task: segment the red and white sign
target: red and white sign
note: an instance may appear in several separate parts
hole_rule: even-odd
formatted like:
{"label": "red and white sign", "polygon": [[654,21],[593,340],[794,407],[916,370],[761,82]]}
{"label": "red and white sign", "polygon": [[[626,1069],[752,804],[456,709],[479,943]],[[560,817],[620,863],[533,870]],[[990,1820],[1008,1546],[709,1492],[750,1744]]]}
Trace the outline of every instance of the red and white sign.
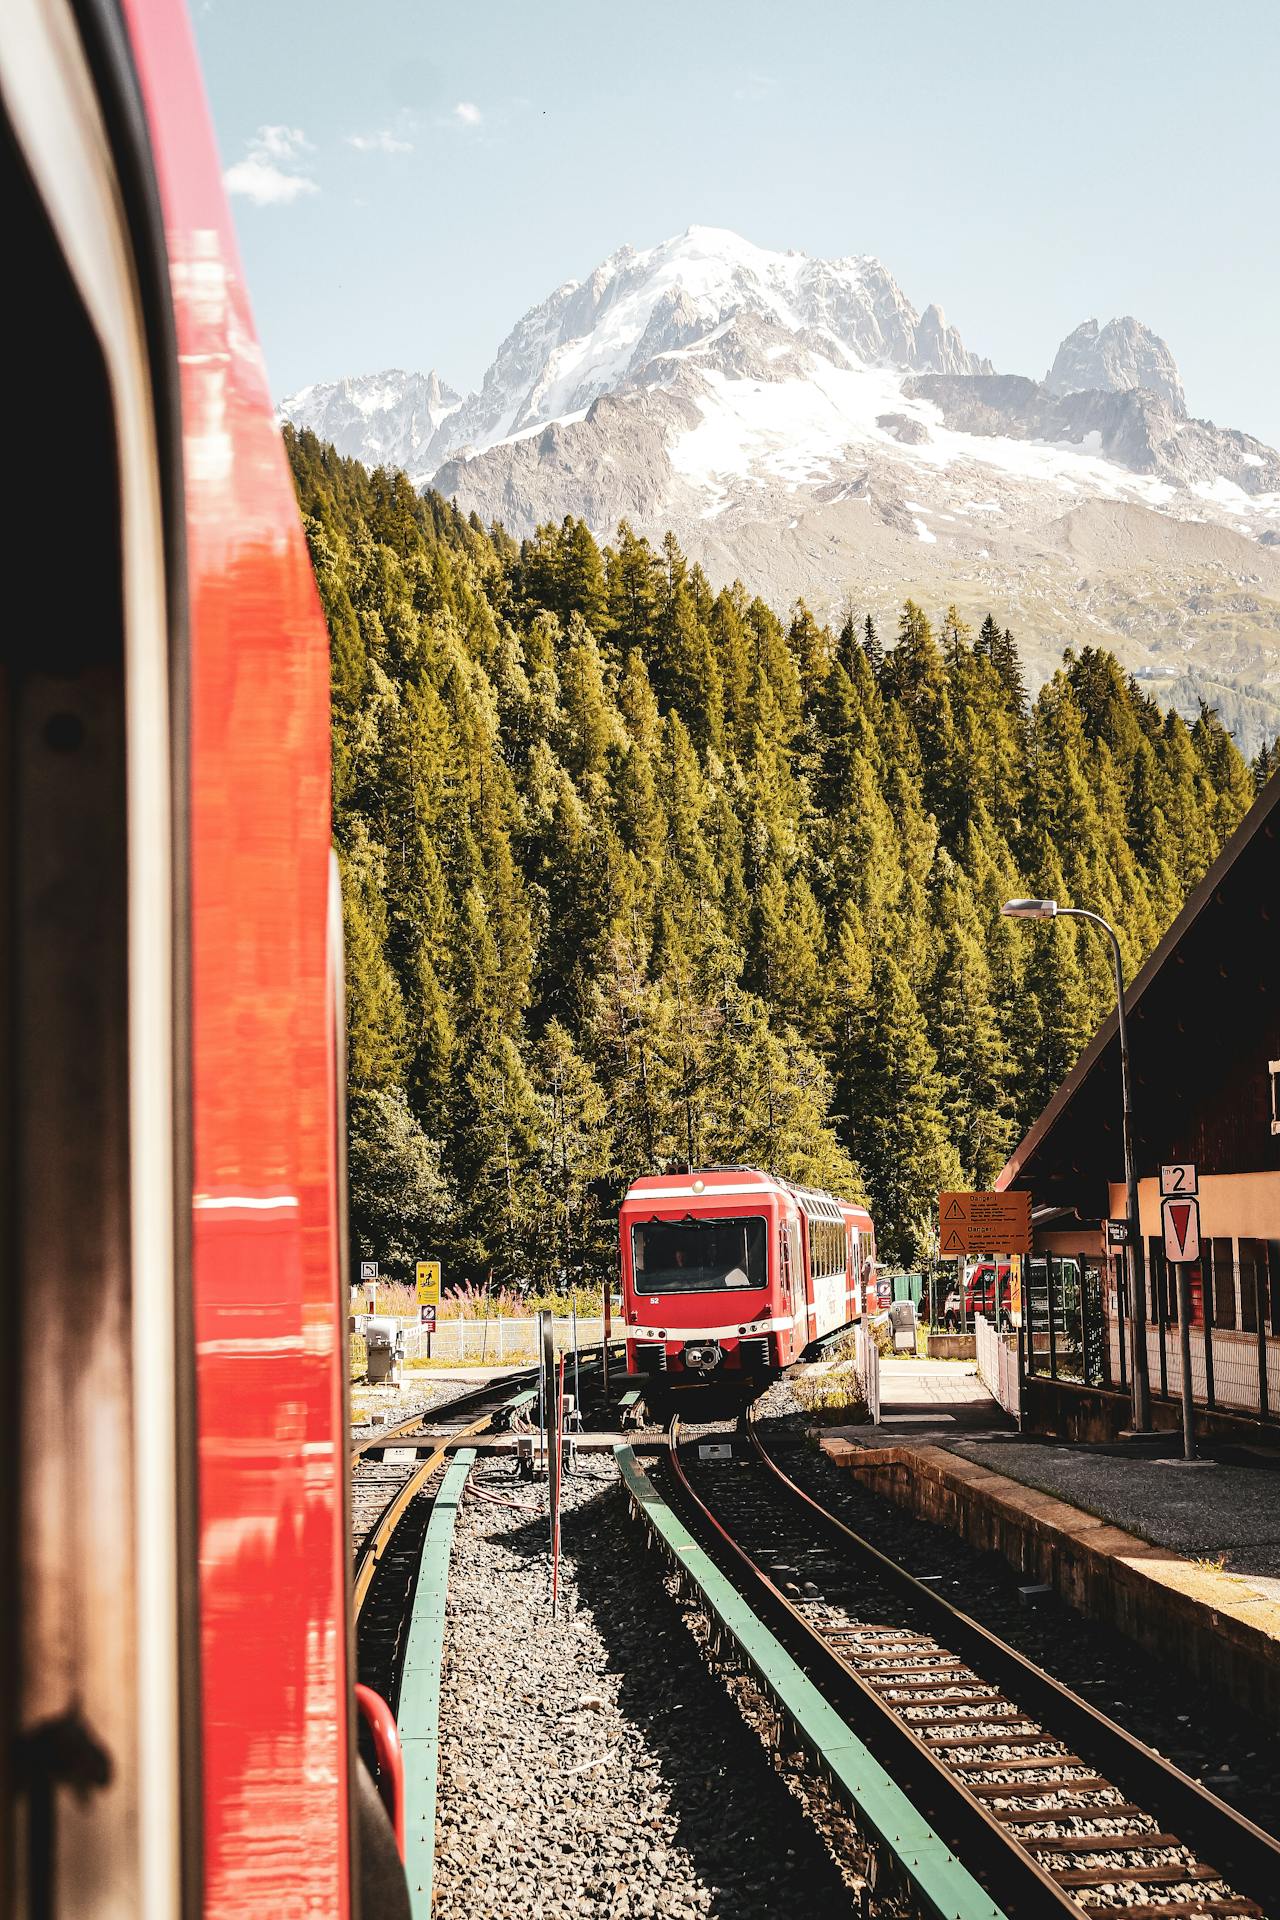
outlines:
{"label": "red and white sign", "polygon": [[1198,1194],[1198,1181],[1197,1168],[1194,1163],[1173,1163],[1160,1166],[1161,1196],[1178,1197]]}
{"label": "red and white sign", "polygon": [[1193,1195],[1185,1198],[1169,1197],[1162,1202],[1162,1218],[1164,1249],[1167,1260],[1172,1264],[1197,1262],[1200,1258],[1200,1226],[1198,1201]]}
{"label": "red and white sign", "polygon": [[430,1330],[435,1330],[437,1309],[434,1304],[425,1304],[420,1306],[420,1324]]}

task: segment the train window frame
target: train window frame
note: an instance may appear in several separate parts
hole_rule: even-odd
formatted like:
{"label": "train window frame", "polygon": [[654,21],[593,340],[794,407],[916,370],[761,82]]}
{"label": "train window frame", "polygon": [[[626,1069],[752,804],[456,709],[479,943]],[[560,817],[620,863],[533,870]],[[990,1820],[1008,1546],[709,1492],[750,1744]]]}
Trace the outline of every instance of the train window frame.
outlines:
{"label": "train window frame", "polygon": [[[753,1213],[721,1216],[655,1216],[631,1223],[631,1257],[634,1288],[637,1295],[658,1296],[705,1294],[731,1291],[735,1297],[762,1292],[769,1285],[768,1254],[769,1223],[766,1215]],[[759,1228],[755,1249],[748,1247],[744,1238],[744,1253],[749,1263],[753,1252],[758,1254],[760,1278],[751,1278],[750,1266],[743,1269],[747,1276],[744,1282],[730,1286],[726,1277],[719,1281],[680,1286],[654,1284],[648,1277],[640,1259],[641,1248],[637,1236],[653,1228],[685,1229],[742,1227],[744,1231],[751,1226]]]}

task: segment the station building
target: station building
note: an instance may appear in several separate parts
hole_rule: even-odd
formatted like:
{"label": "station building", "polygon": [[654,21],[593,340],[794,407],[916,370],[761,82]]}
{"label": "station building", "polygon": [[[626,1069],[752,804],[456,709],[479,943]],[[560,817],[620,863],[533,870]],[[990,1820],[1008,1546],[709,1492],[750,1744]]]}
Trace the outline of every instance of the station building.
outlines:
{"label": "station building", "polygon": [[[1160,1167],[1190,1161],[1198,1171],[1201,1260],[1189,1269],[1192,1390],[1206,1427],[1280,1439],[1280,775],[1267,786],[1126,992],[1153,1425],[1179,1425],[1181,1382],[1176,1276],[1166,1262],[1162,1241]],[[1024,1413],[1032,1426],[1074,1437],[1104,1438],[1129,1424],[1123,1248],[1109,1248],[1107,1222],[1126,1218],[1117,1019],[1114,1010],[1003,1169],[996,1186],[1031,1189],[1035,1249],[1050,1298],[1024,1315]]]}

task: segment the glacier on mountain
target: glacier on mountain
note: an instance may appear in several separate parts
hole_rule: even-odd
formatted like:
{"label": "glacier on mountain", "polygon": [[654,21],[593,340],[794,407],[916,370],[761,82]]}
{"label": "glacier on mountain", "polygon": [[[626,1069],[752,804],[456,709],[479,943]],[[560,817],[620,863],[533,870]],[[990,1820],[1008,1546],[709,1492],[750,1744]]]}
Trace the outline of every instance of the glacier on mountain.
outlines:
{"label": "glacier on mountain", "polygon": [[936,305],[918,312],[880,261],[866,254],[831,260],[763,249],[725,230],[695,227],[653,248],[621,247],[581,282],[568,281],[522,317],[500,345],[478,391],[461,397],[432,374],[382,373],[309,388],[283,401],[280,414],[370,465],[394,465],[519,537],[544,521],[579,515],[605,540],[624,516],[637,531],[659,537],[669,526],[717,584],[738,574],[782,604],[799,593],[822,612],[854,603],[888,616],[904,592],[978,612],[995,605],[1019,630],[1035,673],[1079,635],[1116,646],[1125,662],[1156,679],[1177,653],[1176,697],[1187,707],[1212,697],[1245,741],[1280,729],[1280,456],[1252,436],[1189,417],[1178,366],[1165,342],[1134,317],[1083,323],[1063,340],[1043,381],[998,372],[969,348]]}

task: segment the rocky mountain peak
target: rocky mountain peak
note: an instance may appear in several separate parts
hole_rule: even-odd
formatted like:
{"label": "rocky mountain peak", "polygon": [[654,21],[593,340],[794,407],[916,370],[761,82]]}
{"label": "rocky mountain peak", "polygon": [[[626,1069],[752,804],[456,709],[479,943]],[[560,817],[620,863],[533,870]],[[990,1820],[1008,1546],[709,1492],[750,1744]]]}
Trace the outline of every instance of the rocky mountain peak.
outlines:
{"label": "rocky mountain peak", "polygon": [[1062,396],[1081,391],[1121,392],[1139,388],[1155,393],[1164,399],[1178,418],[1185,418],[1187,412],[1182,380],[1169,346],[1146,325],[1132,316],[1121,316],[1100,327],[1096,319],[1087,320],[1062,342],[1044,383],[1052,394]]}

